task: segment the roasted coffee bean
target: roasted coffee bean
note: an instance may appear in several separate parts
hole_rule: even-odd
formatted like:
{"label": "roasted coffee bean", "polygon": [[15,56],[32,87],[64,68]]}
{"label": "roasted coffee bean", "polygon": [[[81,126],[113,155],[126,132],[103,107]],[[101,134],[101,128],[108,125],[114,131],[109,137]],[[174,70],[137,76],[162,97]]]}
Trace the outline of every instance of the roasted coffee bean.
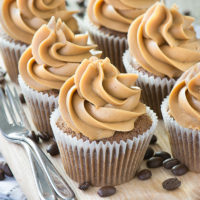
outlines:
{"label": "roasted coffee bean", "polygon": [[145,154],[144,159],[145,160],[150,159],[154,154],[154,150],[150,147],[149,146]]}
{"label": "roasted coffee bean", "polygon": [[0,180],[4,180],[5,178],[5,174],[3,170],[1,168],[0,171]]}
{"label": "roasted coffee bean", "polygon": [[36,133],[34,131],[30,131],[28,135],[29,138],[36,143],[40,142],[39,141],[39,138],[37,134],[36,136]]}
{"label": "roasted coffee bean", "polygon": [[152,174],[150,170],[146,169],[142,169],[144,170],[139,171],[137,174],[138,179],[142,180],[146,180],[151,178]]}
{"label": "roasted coffee bean", "polygon": [[153,135],[151,139],[150,144],[153,144],[151,145],[156,144],[157,140],[157,136],[155,135]]}
{"label": "roasted coffee bean", "polygon": [[179,164],[175,166],[174,166],[171,170],[174,175],[179,176],[186,174],[188,172],[188,168],[183,164]]}
{"label": "roasted coffee bean", "polygon": [[44,132],[38,132],[38,137],[42,139],[44,141],[49,141],[50,139],[50,135],[48,133]]}
{"label": "roasted coffee bean", "polygon": [[4,162],[0,162],[0,169],[4,171],[5,175],[10,176],[8,177],[13,177],[12,171],[10,169],[7,163],[3,161]]}
{"label": "roasted coffee bean", "polygon": [[47,147],[47,151],[51,156],[55,156],[59,154],[59,151],[56,141],[53,140],[51,144]]}
{"label": "roasted coffee bean", "polygon": [[147,161],[147,167],[150,168],[157,168],[161,166],[162,166],[163,159],[160,157],[153,157],[148,160]]}
{"label": "roasted coffee bean", "polygon": [[163,161],[163,167],[167,169],[170,169],[175,166],[181,163],[180,162],[180,161],[174,158],[169,158]]}
{"label": "roasted coffee bean", "polygon": [[3,84],[5,80],[6,72],[7,71],[3,70],[0,66],[0,84]]}
{"label": "roasted coffee bean", "polygon": [[79,189],[85,191],[90,187],[90,183],[89,182],[85,182],[79,185]]}
{"label": "roasted coffee bean", "polygon": [[80,0],[76,3],[81,7],[84,7],[84,0]]}
{"label": "roasted coffee bean", "polygon": [[163,161],[169,158],[171,158],[171,155],[169,153],[164,151],[159,151],[161,152],[156,152],[154,156],[155,157],[160,157],[164,160]]}
{"label": "roasted coffee bean", "polygon": [[181,180],[180,182],[177,178],[170,178],[166,180],[162,183],[163,188],[167,190],[174,190],[178,188],[178,186],[179,188],[181,184]]}
{"label": "roasted coffee bean", "polygon": [[105,187],[101,187],[98,191],[99,192],[97,192],[100,197],[107,197],[112,195],[116,193],[116,188],[112,186],[103,186]]}
{"label": "roasted coffee bean", "polygon": [[188,10],[186,10],[182,13],[187,16],[191,16],[191,12]]}
{"label": "roasted coffee bean", "polygon": [[27,103],[26,102],[23,94],[21,92],[19,95],[20,102],[23,104]]}
{"label": "roasted coffee bean", "polygon": [[0,88],[2,91],[5,96],[5,90],[3,86],[0,86]]}

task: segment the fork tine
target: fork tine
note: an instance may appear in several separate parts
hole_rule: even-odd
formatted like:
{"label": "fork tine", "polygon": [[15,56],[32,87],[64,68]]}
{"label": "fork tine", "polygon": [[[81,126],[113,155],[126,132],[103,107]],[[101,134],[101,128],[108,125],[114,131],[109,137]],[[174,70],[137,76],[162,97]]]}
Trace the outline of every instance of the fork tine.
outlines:
{"label": "fork tine", "polygon": [[0,112],[1,120],[4,120],[4,122],[8,122],[8,120],[4,106],[5,98],[5,96],[2,89],[0,87]]}

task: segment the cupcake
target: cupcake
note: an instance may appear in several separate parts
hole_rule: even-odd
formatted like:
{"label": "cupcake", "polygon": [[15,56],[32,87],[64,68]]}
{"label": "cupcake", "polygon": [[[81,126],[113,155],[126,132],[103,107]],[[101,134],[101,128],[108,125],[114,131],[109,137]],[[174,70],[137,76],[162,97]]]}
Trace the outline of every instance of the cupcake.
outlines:
{"label": "cupcake", "polygon": [[85,19],[85,25],[93,41],[98,44],[99,48],[103,51],[103,56],[110,58],[112,63],[122,72],[125,72],[124,67],[122,61],[122,56],[124,51],[128,48],[127,39],[127,35],[128,29],[133,20],[145,12],[147,8],[158,0],[148,0],[142,1],[134,0],[130,1],[122,0],[90,0],[88,6],[87,11],[87,15]]}
{"label": "cupcake", "polygon": [[160,106],[164,98],[169,94],[179,76],[185,71],[200,60],[200,40],[196,39],[196,34],[192,25],[194,18],[180,14],[175,6],[169,9],[162,3],[157,2],[152,7],[147,10],[145,14],[137,18],[131,25],[128,32],[128,40],[129,50],[126,51],[123,57],[123,62],[128,73],[137,73],[139,77],[136,84],[142,89],[142,101],[153,109],[161,119]]}
{"label": "cupcake", "polygon": [[32,0],[0,0],[0,22],[1,26],[0,41],[0,52],[2,55],[4,63],[6,67],[11,80],[17,83],[18,67],[18,62],[22,54],[31,42],[34,34],[39,28],[43,24],[47,24],[51,17],[51,16],[55,16],[57,20],[57,18],[61,18],[74,33],[78,32],[78,28],[77,23],[75,19],[72,15],[77,12],[71,11],[67,11],[65,5],[65,0],[40,1]]}
{"label": "cupcake", "polygon": [[63,164],[67,174],[75,181],[82,183],[86,181],[95,186],[116,185],[121,184],[130,180],[134,177],[141,163],[157,124],[157,119],[155,114],[150,109],[140,102],[140,97],[141,91],[139,87],[135,87],[134,84],[138,76],[134,74],[121,74],[114,65],[111,64],[108,58],[101,60],[93,57],[89,59],[86,59],[81,63],[76,71],[74,76],[67,80],[61,88],[59,96],[59,108],[54,111],[50,120],[54,135],[59,148]]}
{"label": "cupcake", "polygon": [[187,71],[183,73],[171,92],[168,98],[163,101],[161,108],[164,121],[166,128],[169,133],[169,138],[172,152],[174,157],[178,159],[188,167],[192,171],[196,172],[200,172],[200,88],[200,62]]}
{"label": "cupcake", "polygon": [[87,45],[88,35],[86,34],[81,34],[75,35],[61,19],[56,20],[53,16],[47,25],[45,24],[41,26],[34,36],[31,44],[22,55],[19,62],[19,83],[28,105],[35,125],[38,130],[42,132],[47,132],[52,135],[49,119],[50,114],[57,105],[57,99],[59,90],[64,82],[74,74],[76,69],[81,62],[81,61],[94,55],[100,56],[100,52],[94,51],[95,45]]}

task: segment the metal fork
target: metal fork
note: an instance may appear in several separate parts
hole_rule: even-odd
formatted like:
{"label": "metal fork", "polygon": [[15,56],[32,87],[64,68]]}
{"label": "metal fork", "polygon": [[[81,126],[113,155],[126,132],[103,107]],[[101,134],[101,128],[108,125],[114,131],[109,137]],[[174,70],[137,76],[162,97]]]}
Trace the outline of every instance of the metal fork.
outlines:
{"label": "metal fork", "polygon": [[[44,199],[50,200],[55,199],[54,190],[57,195],[60,199],[70,200],[74,199],[74,193],[66,182],[61,176],[50,161],[39,147],[30,139],[27,136],[30,131],[25,126],[27,123],[26,117],[23,117],[24,113],[15,87],[12,93],[11,89],[7,85],[5,90],[7,97],[6,97],[1,89],[0,90],[0,128],[1,132],[6,138],[8,140],[15,143],[22,144],[25,148],[31,162],[32,170],[34,173],[34,177],[36,181],[38,190],[40,191],[40,196]],[[48,193],[48,197],[46,199],[46,193]],[[51,191],[53,187],[54,191]],[[39,165],[41,168],[40,170]],[[48,179],[48,181],[45,180]]]}

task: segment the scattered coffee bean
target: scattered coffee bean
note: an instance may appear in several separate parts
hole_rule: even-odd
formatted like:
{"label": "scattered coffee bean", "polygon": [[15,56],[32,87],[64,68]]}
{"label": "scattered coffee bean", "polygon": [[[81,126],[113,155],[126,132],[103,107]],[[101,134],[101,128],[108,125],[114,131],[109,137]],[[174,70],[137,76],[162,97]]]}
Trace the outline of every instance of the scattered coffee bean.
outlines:
{"label": "scattered coffee bean", "polygon": [[3,86],[0,86],[0,88],[2,91],[5,96],[5,90]]}
{"label": "scattered coffee bean", "polygon": [[147,167],[150,168],[157,168],[161,166],[162,166],[163,159],[160,157],[153,157],[148,160],[147,161]]}
{"label": "scattered coffee bean", "polygon": [[187,16],[191,16],[191,12],[188,10],[184,11],[183,14]]}
{"label": "scattered coffee bean", "polygon": [[42,139],[44,141],[49,141],[50,139],[50,135],[48,133],[44,132],[38,132],[38,137]]}
{"label": "scattered coffee bean", "polygon": [[139,171],[137,175],[138,179],[142,180],[146,180],[151,178],[152,174],[150,170],[146,169]]}
{"label": "scattered coffee bean", "polygon": [[10,169],[7,163],[3,161],[3,162],[0,163],[0,169],[4,171],[5,175],[10,176],[8,177],[13,177],[12,171]]}
{"label": "scattered coffee bean", "polygon": [[6,72],[6,71],[1,68],[0,69],[0,84],[3,84],[5,80]]}
{"label": "scattered coffee bean", "polygon": [[169,153],[164,151],[159,151],[161,152],[156,152],[154,156],[155,157],[160,157],[164,160],[169,159],[167,158],[171,158],[171,155]]}
{"label": "scattered coffee bean", "polygon": [[180,182],[177,178],[170,178],[166,180],[162,183],[163,188],[167,190],[174,190],[178,188],[178,186],[179,188],[181,184],[181,180]]}
{"label": "scattered coffee bean", "polygon": [[163,167],[167,169],[170,169],[175,166],[181,163],[180,162],[178,159],[174,158],[169,158],[163,161]]}
{"label": "scattered coffee bean", "polygon": [[79,189],[85,191],[89,188],[90,184],[89,182],[84,182],[84,183],[79,185]]}
{"label": "scattered coffee bean", "polygon": [[1,168],[0,171],[0,180],[4,180],[5,178],[5,174],[3,170]]}
{"label": "scattered coffee bean", "polygon": [[155,135],[153,135],[151,139],[150,144],[153,144],[151,145],[156,144],[157,140],[157,136]]}
{"label": "scattered coffee bean", "polygon": [[55,156],[59,154],[59,151],[56,141],[54,141],[47,147],[47,151],[51,156]]}
{"label": "scattered coffee bean", "polygon": [[29,138],[36,143],[40,142],[39,141],[39,138],[37,134],[36,136],[36,133],[34,131],[30,131],[28,135]]}
{"label": "scattered coffee bean", "polygon": [[84,12],[80,12],[79,11],[78,16],[82,18],[84,16]]}
{"label": "scattered coffee bean", "polygon": [[79,1],[81,0],[79,0],[77,3],[80,7],[84,7],[84,0]]}
{"label": "scattered coffee bean", "polygon": [[101,187],[98,191],[99,192],[97,192],[100,197],[107,197],[112,195],[116,193],[116,188],[112,186],[103,186],[105,187]]}
{"label": "scattered coffee bean", "polygon": [[154,154],[154,150],[150,147],[149,146],[145,154],[144,159],[145,160],[150,159]]}
{"label": "scattered coffee bean", "polygon": [[179,164],[175,166],[171,169],[171,170],[173,174],[177,176],[181,176],[187,173],[188,172],[188,168],[183,164]]}
{"label": "scattered coffee bean", "polygon": [[19,95],[20,102],[23,104],[27,103],[26,102],[23,94],[21,92]]}

